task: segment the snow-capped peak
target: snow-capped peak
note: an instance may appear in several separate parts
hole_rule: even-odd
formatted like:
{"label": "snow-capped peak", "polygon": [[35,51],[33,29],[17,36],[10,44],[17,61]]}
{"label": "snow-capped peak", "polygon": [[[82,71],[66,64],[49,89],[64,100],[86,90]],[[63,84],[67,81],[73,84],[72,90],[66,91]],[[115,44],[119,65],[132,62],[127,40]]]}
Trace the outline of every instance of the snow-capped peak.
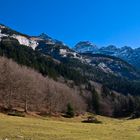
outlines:
{"label": "snow-capped peak", "polygon": [[92,43],[88,41],[82,41],[78,43],[77,43],[75,47],[73,48],[78,52],[83,53],[84,52],[95,51],[98,47]]}
{"label": "snow-capped peak", "polygon": [[20,44],[23,45],[30,47],[35,50],[35,49],[38,45],[38,42],[30,37],[29,37],[25,35],[25,36],[7,27],[1,24],[0,25],[0,41],[1,41],[3,37],[9,37],[17,39]]}

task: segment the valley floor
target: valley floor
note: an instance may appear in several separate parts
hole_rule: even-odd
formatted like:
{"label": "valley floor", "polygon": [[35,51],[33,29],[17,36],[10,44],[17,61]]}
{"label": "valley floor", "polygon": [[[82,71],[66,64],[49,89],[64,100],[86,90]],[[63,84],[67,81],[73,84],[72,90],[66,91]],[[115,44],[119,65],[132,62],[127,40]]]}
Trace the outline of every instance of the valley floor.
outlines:
{"label": "valley floor", "polygon": [[31,117],[29,116],[24,118],[18,117],[7,116],[2,114],[0,114],[0,140],[140,140],[140,119],[132,120],[120,120],[109,118],[99,116],[97,117],[101,122],[102,120],[102,124],[89,124],[81,123],[82,117],[78,117],[73,119],[55,118],[39,118]]}

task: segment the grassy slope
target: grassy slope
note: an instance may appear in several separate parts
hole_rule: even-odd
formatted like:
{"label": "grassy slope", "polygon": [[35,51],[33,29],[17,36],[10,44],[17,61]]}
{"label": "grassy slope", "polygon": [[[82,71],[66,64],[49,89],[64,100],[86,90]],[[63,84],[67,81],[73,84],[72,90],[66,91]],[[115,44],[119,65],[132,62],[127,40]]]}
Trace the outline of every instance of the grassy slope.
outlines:
{"label": "grassy slope", "polygon": [[34,118],[28,117],[24,118],[8,116],[1,114],[0,115],[0,140],[2,139],[2,140],[7,138],[9,140],[18,140],[22,139],[27,140],[133,140],[140,140],[140,119],[127,121],[125,120],[119,120],[108,118],[103,117],[99,117],[97,118],[103,122],[103,124],[85,124],[80,122],[83,118],[67,119],[59,118],[55,119],[51,118],[45,119]]}

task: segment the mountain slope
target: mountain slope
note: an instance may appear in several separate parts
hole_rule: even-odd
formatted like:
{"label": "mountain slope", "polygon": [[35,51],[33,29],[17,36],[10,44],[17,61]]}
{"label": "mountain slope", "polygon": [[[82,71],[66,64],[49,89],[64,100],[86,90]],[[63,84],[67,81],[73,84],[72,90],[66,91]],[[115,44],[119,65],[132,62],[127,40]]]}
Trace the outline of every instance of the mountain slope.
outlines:
{"label": "mountain slope", "polygon": [[102,70],[106,73],[110,73],[117,76],[124,77],[130,79],[140,79],[140,75],[133,66],[132,66],[126,62],[118,58],[109,56],[107,55],[98,54],[86,53],[82,53],[83,58],[87,60],[89,63],[90,64],[94,66],[95,67],[97,67]]}

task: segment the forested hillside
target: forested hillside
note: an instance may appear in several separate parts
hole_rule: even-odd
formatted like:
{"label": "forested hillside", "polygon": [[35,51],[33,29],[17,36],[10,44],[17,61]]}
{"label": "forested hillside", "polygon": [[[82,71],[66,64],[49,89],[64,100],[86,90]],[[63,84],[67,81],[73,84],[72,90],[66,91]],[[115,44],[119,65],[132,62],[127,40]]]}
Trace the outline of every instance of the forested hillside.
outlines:
{"label": "forested hillside", "polygon": [[31,37],[20,33],[1,25],[0,39],[0,57],[1,63],[0,80],[1,110],[17,108],[19,107],[25,111],[37,111],[41,113],[52,114],[67,114],[67,109],[72,110],[72,114],[79,114],[83,112],[92,112],[103,115],[118,117],[131,116],[129,115],[139,116],[140,102],[140,72],[132,66],[126,62],[118,58],[105,55],[79,54],[70,49],[60,41],[51,38],[47,36]]}
{"label": "forested hillside", "polygon": [[0,60],[0,76],[1,74],[0,81],[0,105],[1,111],[14,109],[19,108],[23,109],[25,112],[30,111],[34,111],[39,112],[45,114],[57,114],[61,113],[65,114],[67,110],[67,106],[69,103],[72,107],[75,115],[83,113],[87,111],[93,112],[104,115],[118,117],[130,115],[135,111],[138,112],[140,107],[140,98],[131,96],[130,95],[126,96],[121,95],[110,90],[104,86],[98,87],[100,90],[100,92],[95,90],[96,86],[89,84],[86,88],[75,86],[70,85],[72,84],[65,84],[59,81],[56,82],[48,77],[45,77],[33,70],[24,66],[20,66],[11,60],[1,57]]}
{"label": "forested hillside", "polygon": [[66,112],[67,103],[68,104],[72,104],[72,106],[77,113],[85,112],[86,110],[86,106],[83,100],[80,95],[76,91],[71,88],[70,88],[64,84],[56,82],[48,77],[44,77],[40,74],[33,70],[24,66],[21,66],[12,61],[5,58],[0,57],[0,103],[1,109],[8,108],[6,109],[21,108],[25,110],[23,111],[35,111],[47,113],[52,114],[50,113],[61,112]]}

